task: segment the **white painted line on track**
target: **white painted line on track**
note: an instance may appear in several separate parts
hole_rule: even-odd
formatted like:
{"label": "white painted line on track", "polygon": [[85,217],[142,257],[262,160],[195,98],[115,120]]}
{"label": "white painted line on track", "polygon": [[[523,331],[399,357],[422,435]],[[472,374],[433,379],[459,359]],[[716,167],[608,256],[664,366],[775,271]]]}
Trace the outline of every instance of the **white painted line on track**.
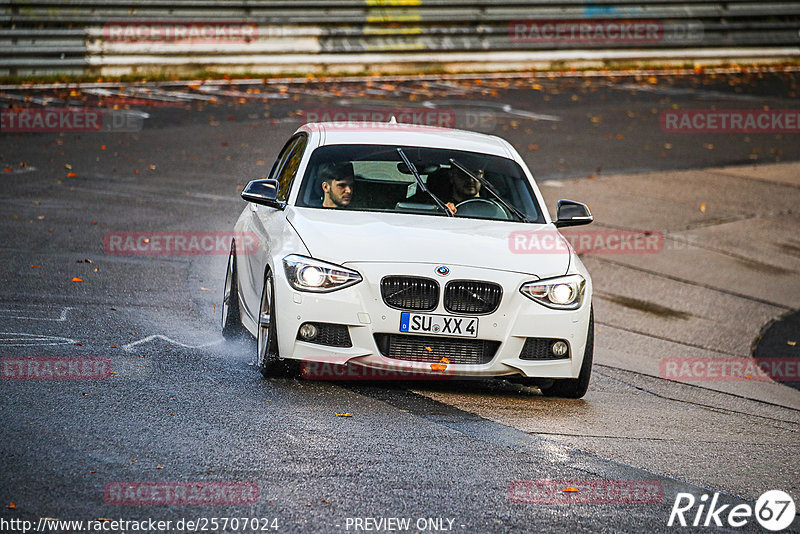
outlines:
{"label": "white painted line on track", "polygon": [[216,97],[205,95],[180,91],[167,91],[159,89],[149,89],[133,87],[130,89],[136,93],[137,95],[145,93],[155,97],[161,97],[167,99],[174,99],[171,101],[176,101],[197,100],[207,102],[213,101]]}
{"label": "white painted line on track", "polygon": [[223,90],[218,87],[210,86],[202,86],[196,89],[203,93],[218,96],[225,96],[235,98],[242,98],[254,100],[265,100],[288,99],[289,95],[285,93],[251,93],[229,90]]}
{"label": "white painted line on track", "polygon": [[[0,319],[8,318],[11,319],[25,319],[43,321],[49,321],[62,322],[66,321],[67,313],[74,308],[72,307],[62,307],[58,318],[52,318],[47,316],[37,315],[33,315],[37,312],[28,308],[24,310],[0,310]],[[41,312],[48,312],[52,309],[48,307],[49,308],[42,309]]]}
{"label": "white painted line on track", "polygon": [[487,108],[500,111],[508,114],[527,118],[535,120],[552,121],[562,121],[561,117],[554,115],[537,113],[525,110],[516,109],[509,105],[500,102],[486,101],[439,100],[434,102],[429,100],[422,103],[424,107],[435,109],[444,106],[456,107],[457,106],[467,106],[471,109],[480,108]]}
{"label": "white painted line on track", "polygon": [[607,87],[617,90],[624,90],[635,91],[672,96],[694,96],[701,100],[730,100],[753,101],[759,101],[763,100],[763,96],[725,93],[717,91],[712,91],[690,88],[672,88],[628,83],[630,84],[606,84]]}
{"label": "white painted line on track", "polygon": [[51,336],[36,334],[12,332],[0,332],[0,347],[10,347],[41,346],[64,345],[75,344],[76,340],[68,338],[55,336]]}
{"label": "white painted line on track", "polygon": [[43,98],[13,94],[0,94],[0,99],[27,103],[31,103],[44,106],[54,103],[62,104],[66,101],[56,98]]}
{"label": "white painted line on track", "polygon": [[122,349],[127,352],[133,351],[133,348],[142,344],[160,339],[169,343],[185,348],[193,349],[206,347],[219,344],[224,340],[221,338],[216,341],[195,345],[190,345],[179,342],[163,335],[152,335],[122,346]]}

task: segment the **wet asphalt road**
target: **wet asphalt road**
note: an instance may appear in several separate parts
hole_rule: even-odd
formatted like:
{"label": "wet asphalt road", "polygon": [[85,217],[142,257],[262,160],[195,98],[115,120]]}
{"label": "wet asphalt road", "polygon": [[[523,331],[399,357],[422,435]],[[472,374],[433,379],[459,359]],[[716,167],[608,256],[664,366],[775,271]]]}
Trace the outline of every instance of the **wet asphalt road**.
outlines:
{"label": "wet asphalt road", "polygon": [[[279,532],[348,532],[347,517],[450,518],[454,532],[673,532],[666,524],[676,493],[711,494],[707,489],[568,447],[537,433],[494,422],[417,393],[420,384],[350,384],[262,378],[253,366],[254,342],[221,342],[218,325],[225,256],[124,256],[104,253],[103,240],[108,231],[228,231],[244,206],[236,187],[267,173],[278,150],[308,109],[389,106],[450,110],[458,125],[502,135],[518,148],[539,180],[596,174],[799,160],[797,136],[778,134],[665,134],[658,125],[659,113],[674,106],[787,109],[796,103],[797,74],[616,78],[420,83],[386,82],[221,87],[210,94],[178,84],[145,94],[117,88],[104,102],[148,113],[139,132],[2,134],[0,190],[0,354],[4,356],[92,356],[110,359],[113,375],[94,381],[1,381],[0,519],[192,518],[229,517],[278,518]],[[256,504],[201,506],[139,506],[108,503],[103,490],[109,482],[249,482],[259,488]],[[508,495],[514,480],[656,481],[664,491],[660,502],[645,504],[538,504],[514,502]],[[543,398],[502,381],[425,385],[435,392],[500,392],[542,408]],[[85,92],[4,90],[5,104],[9,94],[62,99],[52,105],[99,105],[101,98]],[[602,390],[621,386],[599,373],[590,387]],[[558,401],[553,409],[585,406],[585,401]],[[762,531],[752,522],[732,531]],[[745,502],[723,493],[722,503]],[[679,404],[664,404],[664,410],[682,410]]]}

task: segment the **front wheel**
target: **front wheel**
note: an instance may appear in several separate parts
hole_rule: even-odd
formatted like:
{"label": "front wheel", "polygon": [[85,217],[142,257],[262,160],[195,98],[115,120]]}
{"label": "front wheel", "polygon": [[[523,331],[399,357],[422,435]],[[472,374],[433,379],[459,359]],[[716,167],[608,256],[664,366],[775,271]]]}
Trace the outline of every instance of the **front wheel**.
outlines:
{"label": "front wheel", "polygon": [[269,270],[265,276],[258,318],[257,335],[257,364],[263,376],[268,377],[285,376],[289,370],[279,355],[276,322],[274,292],[274,282],[272,274]]}
{"label": "front wheel", "polygon": [[586,394],[589,384],[592,366],[593,356],[594,327],[593,320],[593,310],[590,310],[590,318],[585,351],[582,364],[578,378],[570,379],[554,379],[550,385],[540,387],[542,394],[549,397],[580,398]]}

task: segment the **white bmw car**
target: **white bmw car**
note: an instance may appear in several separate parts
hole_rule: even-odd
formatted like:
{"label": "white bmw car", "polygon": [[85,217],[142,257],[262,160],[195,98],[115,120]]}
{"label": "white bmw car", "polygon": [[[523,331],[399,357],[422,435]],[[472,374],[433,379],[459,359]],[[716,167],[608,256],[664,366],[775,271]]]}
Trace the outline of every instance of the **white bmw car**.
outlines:
{"label": "white bmw car", "polygon": [[[559,200],[557,221],[551,220],[533,177],[515,148],[499,137],[457,130],[396,124],[312,123],[301,126],[283,147],[267,178],[250,182],[241,194],[248,203],[235,225],[235,235],[254,237],[257,246],[248,249],[234,238],[228,262],[222,310],[223,334],[228,337],[248,332],[257,338],[257,363],[265,377],[285,374],[290,361],[317,362],[432,375],[446,371],[450,377],[508,377],[536,386],[546,395],[580,398],[586,392],[591,372],[593,347],[592,282],[585,266],[556,228],[591,223],[592,217],[584,203]],[[518,248],[519,242],[550,245]]]}

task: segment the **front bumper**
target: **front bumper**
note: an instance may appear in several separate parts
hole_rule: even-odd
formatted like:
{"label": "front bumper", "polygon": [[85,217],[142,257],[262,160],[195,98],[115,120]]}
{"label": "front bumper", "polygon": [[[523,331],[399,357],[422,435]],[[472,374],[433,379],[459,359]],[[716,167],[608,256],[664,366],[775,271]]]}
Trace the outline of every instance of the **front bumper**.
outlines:
{"label": "front bumper", "polygon": [[[581,272],[588,281],[582,306],[575,310],[555,310],[536,303],[520,293],[519,289],[523,283],[535,280],[535,276],[512,272],[451,265],[448,277],[440,277],[435,274],[436,264],[386,264],[365,262],[345,264],[361,273],[363,281],[351,287],[329,293],[318,294],[293,290],[283,276],[276,276],[276,305],[279,348],[282,357],[312,362],[358,365],[400,373],[439,375],[443,371],[429,362],[400,360],[382,355],[376,342],[375,334],[400,334],[400,310],[387,306],[381,297],[380,280],[387,275],[420,276],[435,279],[443,286],[446,281],[458,279],[492,281],[504,287],[502,299],[497,311],[486,315],[465,314],[479,317],[477,339],[496,341],[500,343],[491,361],[481,364],[446,364],[447,376],[466,377],[484,377],[518,375],[542,378],[577,378],[584,354],[588,331],[591,297],[591,281],[587,273]],[[334,347],[297,340],[298,329],[305,322],[341,324],[348,327],[352,347]],[[555,360],[522,360],[520,354],[527,338],[553,338],[565,340],[569,346],[569,357]],[[445,310],[440,299],[437,309],[426,313],[453,315]],[[430,336],[440,341],[443,336]]]}

